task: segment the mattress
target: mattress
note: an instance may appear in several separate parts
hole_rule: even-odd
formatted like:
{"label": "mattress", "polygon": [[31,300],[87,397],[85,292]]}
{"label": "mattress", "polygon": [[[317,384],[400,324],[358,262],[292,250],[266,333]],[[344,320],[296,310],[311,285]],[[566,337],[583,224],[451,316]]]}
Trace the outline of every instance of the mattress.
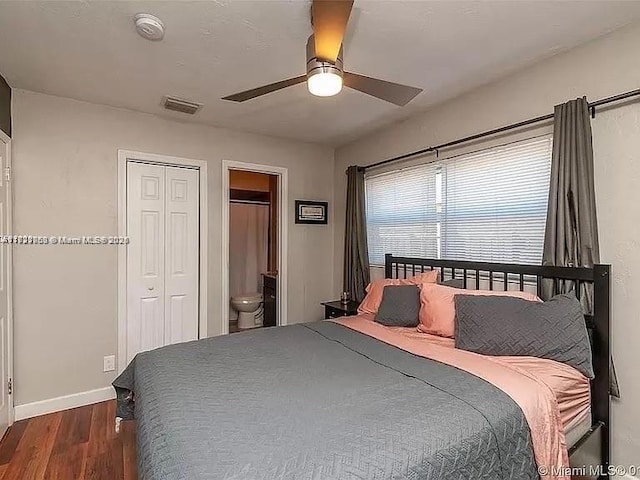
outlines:
{"label": "mattress", "polygon": [[[556,398],[565,434],[567,446],[572,447],[591,427],[591,414],[590,381],[580,372],[571,366],[551,360],[532,357],[494,357],[496,361],[502,362],[533,375],[551,389]],[[418,332],[415,328],[405,327],[384,327],[395,334],[399,334],[409,339],[419,340],[440,346],[454,348],[454,339]],[[373,315],[359,315],[361,319],[373,320]]]}
{"label": "mattress", "polygon": [[531,357],[501,357],[500,360],[522,369],[536,376],[552,390],[556,398],[565,433],[566,442],[569,447],[573,446],[591,427],[590,392],[590,382],[584,375],[571,366],[550,360]]}
{"label": "mattress", "polygon": [[[427,480],[472,479],[538,480],[528,420],[518,404],[502,389],[458,367],[409,352],[337,324],[327,321],[266,329],[178,344],[139,354],[114,383],[118,394],[118,416],[134,415],[137,421],[138,465],[141,478],[155,480],[254,479],[268,480],[363,479],[418,478]],[[445,350],[465,358],[469,352]],[[539,389],[532,385],[529,393],[535,397]]]}
{"label": "mattress", "polygon": [[587,408],[580,417],[578,417],[569,425],[565,427],[565,436],[568,447],[573,447],[592,427],[591,409]]}
{"label": "mattress", "polygon": [[[414,355],[442,362],[474,375],[497,387],[511,397],[518,405],[526,416],[532,438],[537,464],[541,466],[569,466],[569,461],[563,425],[556,392],[544,380],[543,375],[537,375],[523,366],[522,361],[531,362],[543,371],[551,370],[555,377],[575,377],[573,369],[567,370],[565,366],[556,362],[539,366],[539,359],[530,357],[509,357],[482,355],[453,347],[453,340],[436,339],[431,336],[428,341],[414,333],[405,332],[381,325],[364,316],[353,316],[334,321]],[[545,478],[564,478],[568,480],[569,476],[548,474]],[[558,375],[556,370],[562,370],[562,374]]]}

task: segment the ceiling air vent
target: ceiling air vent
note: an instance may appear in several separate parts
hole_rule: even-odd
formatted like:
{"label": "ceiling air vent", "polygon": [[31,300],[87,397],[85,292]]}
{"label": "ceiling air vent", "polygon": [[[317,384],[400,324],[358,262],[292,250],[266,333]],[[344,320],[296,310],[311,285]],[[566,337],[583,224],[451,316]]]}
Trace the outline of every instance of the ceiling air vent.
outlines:
{"label": "ceiling air vent", "polygon": [[191,115],[195,114],[203,105],[196,103],[170,96],[163,97],[163,105],[165,109],[169,110],[183,113]]}

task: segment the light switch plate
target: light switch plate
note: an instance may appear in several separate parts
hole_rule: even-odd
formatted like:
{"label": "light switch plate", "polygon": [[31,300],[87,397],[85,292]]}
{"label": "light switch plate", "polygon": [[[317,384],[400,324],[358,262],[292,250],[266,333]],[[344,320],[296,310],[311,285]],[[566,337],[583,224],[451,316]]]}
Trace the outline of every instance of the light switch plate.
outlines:
{"label": "light switch plate", "polygon": [[103,362],[104,372],[108,372],[116,370],[115,369],[115,355],[107,355],[109,356],[104,356]]}

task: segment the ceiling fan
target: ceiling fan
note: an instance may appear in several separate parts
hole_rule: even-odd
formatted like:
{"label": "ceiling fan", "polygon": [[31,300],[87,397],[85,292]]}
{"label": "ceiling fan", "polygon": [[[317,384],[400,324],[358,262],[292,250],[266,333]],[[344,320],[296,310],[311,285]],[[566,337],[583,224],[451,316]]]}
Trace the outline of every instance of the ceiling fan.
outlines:
{"label": "ceiling fan", "polygon": [[343,66],[343,52],[342,43],[353,4],[353,0],[313,0],[311,10],[313,33],[307,41],[307,74],[223,97],[223,100],[242,102],[282,89],[302,83],[306,81],[310,93],[317,96],[333,96],[340,92],[343,85],[380,99],[403,107],[422,91],[421,89],[344,71]]}

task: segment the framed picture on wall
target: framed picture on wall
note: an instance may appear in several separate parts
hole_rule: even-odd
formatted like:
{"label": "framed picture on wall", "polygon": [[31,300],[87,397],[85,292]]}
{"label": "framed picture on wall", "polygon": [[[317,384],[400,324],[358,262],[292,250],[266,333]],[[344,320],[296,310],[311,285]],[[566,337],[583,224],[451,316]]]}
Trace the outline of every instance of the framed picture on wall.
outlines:
{"label": "framed picture on wall", "polygon": [[295,224],[328,224],[328,202],[300,200],[295,200]]}

